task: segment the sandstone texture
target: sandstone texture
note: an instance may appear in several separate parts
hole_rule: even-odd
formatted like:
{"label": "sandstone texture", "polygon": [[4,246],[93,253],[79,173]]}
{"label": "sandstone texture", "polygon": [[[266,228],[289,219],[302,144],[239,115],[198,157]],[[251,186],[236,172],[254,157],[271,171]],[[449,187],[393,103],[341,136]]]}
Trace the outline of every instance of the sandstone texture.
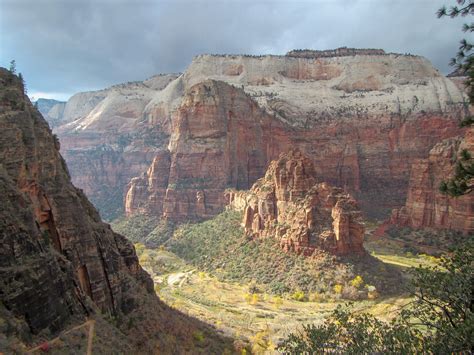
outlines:
{"label": "sandstone texture", "polygon": [[[150,82],[128,84],[93,93],[78,94],[66,104],[67,123],[56,129],[74,182],[89,195],[102,212],[113,204],[119,210],[125,205],[128,214],[138,211],[184,220],[213,215],[224,208],[223,190],[228,187],[247,189],[264,174],[269,162],[291,147],[297,147],[313,160],[319,176],[330,184],[347,189],[360,201],[361,207],[370,218],[385,218],[393,208],[402,206],[405,202],[410,168],[415,159],[426,157],[430,149],[441,140],[459,135],[458,121],[466,114],[465,97],[461,88],[438,72],[425,58],[410,55],[388,54],[380,50],[365,50],[343,48],[332,51],[293,51],[284,56],[198,55],[182,75],[153,77]],[[170,158],[169,187],[161,186],[156,192],[143,180],[155,157],[167,150]],[[155,166],[154,170],[163,172],[167,168]],[[133,106],[127,96],[136,98]]]}
{"label": "sandstone texture", "polygon": [[364,254],[363,242],[364,228],[361,222],[361,213],[358,208],[355,200],[341,189],[332,187],[326,183],[318,183],[312,160],[298,150],[292,150],[280,156],[278,160],[272,161],[264,177],[258,180],[249,191],[228,190],[227,194],[230,206],[235,209],[243,211],[244,218],[242,223],[245,229],[245,233],[252,238],[276,238],[285,252],[294,252],[305,255],[311,255],[317,248],[339,255]]}
{"label": "sandstone texture", "polygon": [[74,184],[82,189],[99,210],[103,218],[112,219],[123,212],[124,189],[131,178],[139,175],[148,168],[156,152],[167,146],[169,131],[165,125],[155,123],[145,115],[144,110],[150,100],[171,81],[175,79],[175,74],[156,76],[142,82],[134,82],[113,86],[104,90],[75,94],[66,104],[61,119],[61,124],[53,129],[61,141],[61,151],[68,164]]}
{"label": "sandstone texture", "polygon": [[0,139],[0,167],[2,196],[1,223],[1,300],[4,306],[18,316],[24,316],[33,334],[50,326],[52,331],[59,330],[72,315],[87,315],[91,310],[86,301],[87,295],[102,312],[114,314],[130,311],[134,301],[128,298],[126,290],[132,279],[149,289],[152,285],[150,278],[140,267],[132,245],[123,237],[113,232],[108,225],[102,222],[93,206],[89,203],[83,193],[72,185],[66,166],[59,153],[59,144],[44,120],[23,95],[21,85],[16,77],[2,68],[0,76],[2,90],[0,120],[2,135]]}
{"label": "sandstone texture", "polygon": [[453,176],[457,162],[461,157],[461,152],[466,149],[472,156],[474,152],[474,128],[470,127],[463,136],[445,140],[435,145],[431,150],[427,158],[416,160],[413,164],[411,170],[408,194],[405,206],[392,212],[390,223],[417,228],[424,228],[449,229],[469,233],[474,232],[474,195],[470,193],[459,197],[451,197],[440,192],[439,188],[442,181],[447,181]]}
{"label": "sandstone texture", "polygon": [[[104,326],[97,330],[98,334],[109,334],[104,341],[118,347],[107,348],[105,352],[130,353],[152,353],[159,349],[161,353],[192,353],[193,338],[188,335],[201,329],[210,340],[209,351],[214,354],[222,351],[226,341],[212,342],[216,335],[197,321],[170,309],[158,300],[154,292],[152,278],[140,267],[133,245],[124,237],[112,231],[109,225],[102,222],[96,210],[81,191],[73,186],[65,163],[59,152],[59,142],[41,115],[27,99],[21,80],[5,69],[0,68],[0,196],[0,328],[0,353],[23,353],[37,340],[51,338],[74,325],[81,325],[90,316]],[[98,335],[94,341],[98,354],[102,341]],[[20,339],[14,345],[9,339]],[[138,330],[130,327],[132,320]],[[106,319],[116,319],[114,325]],[[205,346],[196,352],[205,352]]]}

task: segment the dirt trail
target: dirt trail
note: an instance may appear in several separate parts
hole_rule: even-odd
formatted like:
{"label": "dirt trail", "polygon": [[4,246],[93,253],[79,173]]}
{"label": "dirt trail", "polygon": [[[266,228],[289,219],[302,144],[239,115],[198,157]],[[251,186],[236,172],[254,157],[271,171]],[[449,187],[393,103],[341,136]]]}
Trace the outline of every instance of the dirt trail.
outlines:
{"label": "dirt trail", "polygon": [[43,348],[45,343],[47,343],[49,347],[50,347],[59,341],[60,336],[64,335],[89,325],[88,345],[87,348],[87,355],[91,355],[92,353],[92,346],[94,333],[95,321],[94,319],[88,319],[87,321],[68,330],[61,333],[61,335],[43,343],[27,351],[27,354],[32,354],[38,351],[42,351],[42,347]]}
{"label": "dirt trail", "polygon": [[89,330],[88,338],[87,355],[92,355],[92,351],[93,339],[94,335],[95,321],[94,321],[90,323]]}

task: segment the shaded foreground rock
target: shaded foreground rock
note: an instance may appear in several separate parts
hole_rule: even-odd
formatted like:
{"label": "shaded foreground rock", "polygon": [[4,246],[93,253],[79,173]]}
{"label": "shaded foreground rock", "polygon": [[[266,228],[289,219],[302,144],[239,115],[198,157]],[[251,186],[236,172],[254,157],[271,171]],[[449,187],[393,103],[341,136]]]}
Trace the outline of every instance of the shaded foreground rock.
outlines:
{"label": "shaded foreground rock", "polygon": [[[110,332],[118,334],[117,348],[96,350],[110,352],[154,352],[159,345],[161,353],[174,353],[186,350],[191,351],[193,341],[191,333],[201,328],[210,336],[210,349],[217,344],[216,351],[229,343],[223,338],[221,344],[212,341],[216,335],[197,321],[173,311],[159,301],[154,293],[152,280],[140,266],[133,246],[126,238],[113,232],[108,224],[102,222],[97,212],[81,191],[72,185],[66,166],[59,153],[59,143],[40,114],[29,102],[20,79],[1,67],[0,70],[0,202],[0,352],[26,351],[25,345],[57,334],[75,324],[82,324],[88,317],[109,318],[117,320],[114,324],[103,322]],[[138,332],[126,324],[131,321],[137,322]]]}
{"label": "shaded foreground rock", "polygon": [[415,228],[424,228],[449,229],[469,233],[474,232],[474,194],[470,193],[459,197],[451,197],[439,191],[441,182],[449,180],[454,174],[457,162],[461,159],[461,152],[466,149],[472,156],[474,152],[474,128],[469,128],[463,136],[445,140],[434,146],[426,159],[418,159],[412,164],[408,194],[405,206],[392,212],[390,223]]}
{"label": "shaded foreground rock", "polygon": [[258,180],[248,192],[231,190],[227,192],[230,206],[235,209],[244,211],[243,224],[246,234],[253,238],[276,238],[285,251],[307,255],[311,255],[316,249],[322,249],[338,255],[364,254],[363,244],[364,228],[361,222],[361,213],[358,208],[355,200],[341,189],[332,187],[326,183],[317,183],[315,171],[312,161],[298,150],[293,150],[280,156],[278,160],[271,162],[264,178]]}

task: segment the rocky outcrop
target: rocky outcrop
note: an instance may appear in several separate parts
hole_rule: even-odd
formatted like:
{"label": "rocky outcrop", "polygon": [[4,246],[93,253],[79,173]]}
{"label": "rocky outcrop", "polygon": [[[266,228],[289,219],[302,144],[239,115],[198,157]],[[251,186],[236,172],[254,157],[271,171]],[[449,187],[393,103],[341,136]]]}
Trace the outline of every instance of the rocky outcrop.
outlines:
{"label": "rocky outcrop", "polygon": [[325,250],[337,255],[364,254],[363,242],[364,228],[361,222],[361,213],[358,208],[355,200],[341,189],[332,187],[326,183],[316,183],[317,179],[312,161],[298,150],[293,150],[285,154],[280,155],[279,159],[271,162],[264,178],[258,180],[248,192],[243,191],[227,190],[227,196],[231,208],[243,211],[244,218],[242,224],[247,235],[253,238],[276,238],[285,252],[294,252],[306,255],[311,255],[317,249]]}
{"label": "rocky outcrop", "polygon": [[[405,201],[411,163],[416,159],[424,157],[439,140],[459,135],[458,121],[465,113],[463,92],[450,80],[444,77],[424,58],[366,50],[339,49],[334,52],[312,52],[304,56],[264,56],[202,55],[195,58],[185,73],[153,89],[133,88],[121,91],[120,105],[113,104],[113,100],[102,99],[89,113],[57,130],[73,179],[102,211],[112,205],[122,207],[123,203],[110,203],[111,197],[120,202],[129,180],[146,172],[158,152],[168,149],[170,153],[169,190],[164,199],[165,206],[145,207],[152,192],[147,193],[143,200],[131,202],[126,212],[133,213],[136,204],[142,206],[138,209],[153,214],[165,214],[171,218],[182,219],[211,216],[224,208],[223,190],[227,187],[246,189],[262,176],[268,163],[291,146],[297,147],[310,156],[320,176],[333,185],[345,188],[356,196],[366,214],[374,218],[386,218],[393,208],[402,206]],[[116,113],[120,107],[129,107],[124,98],[137,90],[145,95],[141,104],[128,119]],[[218,170],[211,173],[203,172],[208,166]],[[220,84],[207,84],[208,92],[202,87],[207,81]]]}
{"label": "rocky outcrop", "polygon": [[157,151],[166,147],[170,130],[163,124],[155,124],[154,119],[145,113],[145,109],[154,96],[178,76],[172,74],[156,76],[142,82],[135,82],[118,85],[103,90],[76,94],[66,104],[61,120],[61,125],[53,129],[61,141],[61,152],[67,162],[74,184],[82,189],[99,210],[103,218],[110,220],[123,213],[124,190],[131,178],[139,175],[147,169]]}
{"label": "rocky outcrop", "polygon": [[[68,336],[66,330],[75,325],[80,328],[88,317],[97,322],[94,343],[94,353],[152,353],[159,349],[159,353],[221,353],[230,343],[199,322],[170,309],[158,300],[154,292],[152,278],[140,267],[133,245],[124,237],[112,231],[109,225],[102,222],[96,210],[81,191],[73,186],[64,161],[59,154],[59,142],[37,110],[29,102],[20,79],[4,69],[0,68],[0,196],[0,309],[0,353],[24,353],[37,341],[54,337],[60,333],[63,340]],[[188,335],[201,330],[210,341],[197,349],[193,348],[193,337]],[[111,345],[107,348],[100,350],[104,343]],[[76,348],[74,352],[86,352]],[[115,319],[113,325],[108,319]]]}
{"label": "rocky outcrop", "polygon": [[59,143],[40,114],[34,109],[24,95],[17,77],[2,69],[0,75],[2,91],[0,121],[1,136],[0,141],[0,165],[2,197],[0,259],[1,300],[4,306],[18,316],[24,316],[33,334],[47,328],[54,332],[61,328],[73,316],[84,316],[94,311],[86,300],[86,295],[100,311],[116,315],[129,312],[135,303],[126,293],[133,280],[152,292],[152,281],[140,267],[132,245],[123,237],[113,232],[107,224],[102,223],[95,209],[87,200],[83,193],[72,185],[64,162],[59,154]]}
{"label": "rocky outcrop", "polygon": [[409,167],[412,161],[426,153],[438,138],[452,135],[459,130],[454,116],[438,114],[424,114],[412,115],[409,119],[399,116],[367,116],[363,119],[358,118],[327,121],[314,128],[306,129],[291,127],[260,107],[252,97],[243,91],[225,83],[210,80],[194,85],[186,94],[174,117],[169,146],[170,163],[166,160],[163,166],[153,165],[153,171],[157,171],[169,181],[154,189],[148,182],[152,177],[149,170],[145,177],[131,180],[126,197],[126,214],[147,213],[180,221],[210,217],[222,210],[225,205],[224,190],[228,188],[247,189],[259,178],[263,176],[270,161],[291,147],[297,147],[311,157],[322,181],[346,188],[360,199],[366,213],[372,216],[382,216],[395,206],[403,204],[409,176]]}
{"label": "rocky outcrop", "polygon": [[242,91],[222,82],[206,81],[192,87],[184,98],[182,106],[178,109],[168,150],[156,156],[154,162],[143,177],[132,179],[125,199],[126,213],[131,214],[138,212],[159,215],[174,220],[184,220],[206,218],[215,215],[221,211],[226,203],[223,192],[229,186],[246,189],[258,178],[264,174],[272,138],[270,134],[270,117]]}
{"label": "rocky outcrop", "polygon": [[447,181],[453,176],[457,162],[461,157],[461,152],[466,149],[472,156],[474,152],[474,129],[470,128],[464,136],[446,140],[434,146],[429,153],[428,158],[416,160],[413,164],[411,170],[408,194],[405,206],[392,212],[390,223],[417,228],[429,228],[457,230],[466,233],[474,233],[474,195],[470,193],[459,197],[454,197],[441,193],[439,189],[442,181]]}
{"label": "rocky outcrop", "polygon": [[285,55],[290,57],[305,58],[316,58],[339,57],[344,56],[367,55],[389,55],[382,49],[363,49],[342,47],[332,50],[311,50],[307,49],[303,50],[294,50],[290,51]]}

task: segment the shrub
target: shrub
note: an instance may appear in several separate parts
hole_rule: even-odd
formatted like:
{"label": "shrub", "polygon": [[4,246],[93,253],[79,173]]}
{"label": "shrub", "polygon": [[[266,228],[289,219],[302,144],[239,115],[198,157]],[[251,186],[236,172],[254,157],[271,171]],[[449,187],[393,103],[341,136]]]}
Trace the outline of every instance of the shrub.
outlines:
{"label": "shrub", "polygon": [[350,284],[357,289],[358,289],[365,283],[360,275],[358,275],[352,280],[351,280]]}
{"label": "shrub", "polygon": [[294,300],[302,302],[306,300],[306,296],[304,292],[302,291],[295,291],[291,296]]}
{"label": "shrub", "polygon": [[339,284],[336,284],[333,288],[334,292],[338,295],[342,294],[343,289],[343,285]]}
{"label": "shrub", "polygon": [[259,331],[253,336],[250,339],[252,345],[251,349],[253,354],[266,354],[267,352],[271,352],[275,350],[275,346],[271,340],[270,337],[270,333],[268,329]]}
{"label": "shrub", "polygon": [[283,303],[283,299],[279,296],[274,296],[273,299],[273,303],[276,309],[280,309],[280,307],[281,307]]}

